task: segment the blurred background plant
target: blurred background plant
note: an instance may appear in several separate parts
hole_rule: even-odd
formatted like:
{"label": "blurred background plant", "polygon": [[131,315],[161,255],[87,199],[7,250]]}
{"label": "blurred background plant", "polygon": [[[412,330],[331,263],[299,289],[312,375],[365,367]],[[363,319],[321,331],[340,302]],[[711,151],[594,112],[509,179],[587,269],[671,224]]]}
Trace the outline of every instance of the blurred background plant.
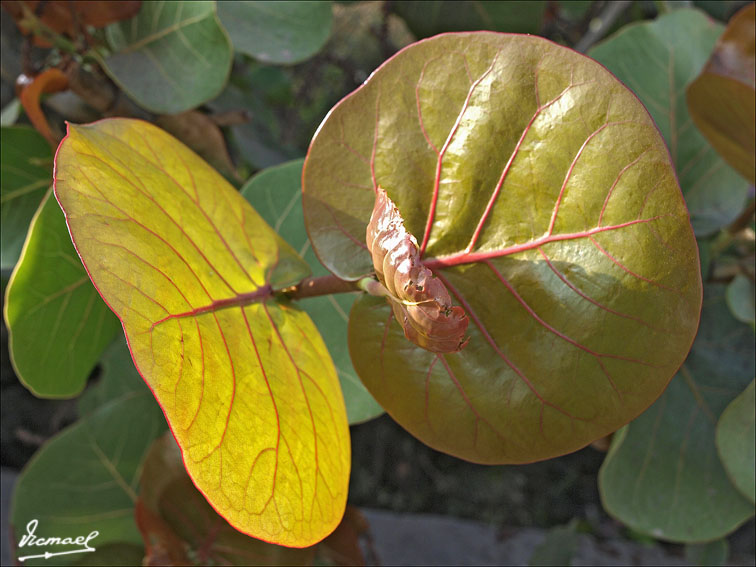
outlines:
{"label": "blurred background plant", "polygon": [[309,248],[299,201],[302,158],[319,123],[336,102],[360,85],[377,66],[410,42],[443,32],[480,29],[541,35],[596,58],[639,96],[667,141],[698,239],[705,289],[701,325],[690,356],[663,396],[638,419],[595,446],[551,461],[515,467],[473,465],[430,450],[393,423],[359,383],[346,349],[346,315],[354,299],[349,294],[303,302],[323,334],[338,369],[352,426],[353,462],[349,502],[353,506],[445,514],[506,526],[557,527],[532,558],[533,564],[569,563],[578,532],[686,545],[674,549],[692,564],[721,564],[753,555],[754,471],[754,5],[741,2],[453,2],[116,2],[2,1],[1,263],[4,312],[13,325],[2,327],[2,466],[21,470],[12,502],[11,522],[18,535],[32,516],[53,531],[57,523],[95,515],[100,518],[97,560],[103,564],[206,564],[290,563],[351,564],[374,560],[358,542],[370,536],[357,508],[349,508],[341,527],[315,549],[289,551],[236,533],[205,503],[182,469],[162,415],[132,365],[116,320],[93,289],[72,247],[59,208],[49,197],[54,150],[64,133],[64,121],[89,122],[108,116],[137,117],[152,121],[187,144],[219,170],[310,263],[316,276],[325,272]]}

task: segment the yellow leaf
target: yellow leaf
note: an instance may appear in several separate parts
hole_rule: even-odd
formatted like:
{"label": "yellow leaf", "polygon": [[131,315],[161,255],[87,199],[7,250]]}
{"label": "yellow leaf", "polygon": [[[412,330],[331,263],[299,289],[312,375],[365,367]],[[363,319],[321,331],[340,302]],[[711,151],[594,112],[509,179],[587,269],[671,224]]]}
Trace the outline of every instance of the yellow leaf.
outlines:
{"label": "yellow leaf", "polygon": [[135,365],[162,407],[181,450],[188,473],[213,507],[237,529],[261,540],[293,547],[306,547],[324,538],[339,524],[345,507],[350,463],[350,447],[346,413],[335,369],[322,339],[306,313],[275,298],[272,291],[302,280],[310,269],[221,176],[184,145],[150,123],[135,120],[111,119],[84,126],[71,126],[56,155],[55,190],[77,250],[97,290],[122,322]]}

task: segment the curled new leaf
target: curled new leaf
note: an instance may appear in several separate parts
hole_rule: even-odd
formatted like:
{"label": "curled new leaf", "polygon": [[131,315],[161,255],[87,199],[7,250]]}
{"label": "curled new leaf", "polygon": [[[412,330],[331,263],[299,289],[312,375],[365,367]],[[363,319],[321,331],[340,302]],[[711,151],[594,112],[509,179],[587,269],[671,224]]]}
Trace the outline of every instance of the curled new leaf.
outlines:
{"label": "curled new leaf", "polygon": [[406,230],[400,213],[385,191],[378,187],[373,212],[367,228],[366,239],[377,276],[389,292],[388,298],[396,318],[402,326],[406,337],[415,344],[433,352],[443,353],[458,352],[466,343],[465,334],[468,324],[467,316],[461,306],[452,306],[451,298],[444,284],[420,261],[417,240]]}

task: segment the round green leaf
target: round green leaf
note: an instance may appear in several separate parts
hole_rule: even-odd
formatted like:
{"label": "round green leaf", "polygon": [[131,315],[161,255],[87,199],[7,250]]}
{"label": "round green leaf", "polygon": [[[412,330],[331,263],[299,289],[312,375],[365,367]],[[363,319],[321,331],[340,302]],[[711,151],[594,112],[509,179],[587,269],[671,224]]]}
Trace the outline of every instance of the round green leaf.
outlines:
{"label": "round green leaf", "polygon": [[727,287],[726,296],[727,304],[735,318],[754,327],[756,316],[755,317],[756,308],[754,300],[754,283],[746,276],[742,274],[738,274]]}
{"label": "round green leaf", "polygon": [[218,14],[221,22],[228,32],[235,50],[244,53],[264,62],[278,64],[290,64],[300,62],[314,55],[326,42],[330,34],[332,20],[331,3],[323,1],[318,2],[296,1],[281,2],[277,1],[219,1],[218,6]]}
{"label": "round green leaf", "polygon": [[217,96],[227,81],[232,61],[232,45],[218,19],[214,1],[152,1],[143,3],[137,17],[107,27],[107,35],[114,53],[102,61],[105,72],[139,104],[148,110],[158,113],[173,114],[191,109]]}
{"label": "round green leaf", "polygon": [[706,287],[700,330],[688,359],[662,396],[653,406],[614,437],[611,448],[600,470],[599,487],[603,506],[608,513],[633,529],[659,539],[680,542],[710,541],[725,536],[753,515],[753,506],[736,490],[725,472],[715,447],[715,427],[720,414],[754,377],[753,334],[749,328],[731,317],[725,304],[723,286]]}
{"label": "round green leaf", "polygon": [[716,430],[716,444],[720,457],[731,480],[738,490],[752,502],[756,501],[755,489],[756,485],[755,459],[756,435],[756,414],[754,397],[755,393],[753,380],[750,385],[736,398],[728,405],[719,420]]}
{"label": "round green leaf", "polygon": [[[10,515],[14,541],[18,543],[32,520],[38,519],[37,536],[60,538],[86,536],[94,530],[100,534],[90,541],[90,546],[99,549],[110,543],[141,543],[141,537],[134,520],[134,505],[136,501],[141,464],[154,439],[166,429],[165,421],[158,406],[148,393],[133,393],[105,405],[65,430],[45,444],[26,466],[20,476],[12,499]],[[71,546],[54,546],[43,547],[16,547],[17,556],[72,550]],[[70,554],[55,557],[55,564],[74,562],[82,556]],[[23,564],[50,565],[50,560],[38,559]]]}
{"label": "round green leaf", "polygon": [[0,213],[1,224],[0,267],[5,268],[12,268],[20,255],[30,222],[51,183],[52,177],[52,153],[46,140],[33,128],[26,126],[11,126],[0,129]]}
{"label": "round green leaf", "polygon": [[9,349],[13,366],[22,383],[36,395],[44,397],[73,397],[81,392],[91,371],[102,353],[120,328],[119,322],[98,295],[71,242],[63,213],[51,192],[45,198],[31,224],[21,257],[8,284],[4,315],[9,332]]}
{"label": "round green leaf", "polygon": [[630,91],[593,60],[537,37],[480,32],[442,35],[407,47],[377,70],[365,84],[333,108],[313,139],[303,172],[305,220],[315,252],[327,268],[343,279],[356,279],[373,271],[364,240],[378,185],[386,190],[401,212],[407,229],[416,236],[424,260],[468,314],[470,343],[458,354],[437,355],[408,343],[385,300],[364,296],[355,303],[350,317],[349,339],[353,365],[370,392],[398,422],[430,446],[475,462],[518,463],[553,457],[579,448],[627,423],[658,397],[683,360],[695,333],[702,301],[697,251],[687,212],[664,143],[647,112]]}
{"label": "round green leaf", "polygon": [[689,209],[694,230],[700,236],[711,234],[732,222],[742,210],[747,195],[748,183],[726,163],[693,124],[686,102],[686,88],[696,78],[703,67],[724,27],[697,10],[684,9],[674,11],[653,21],[625,26],[617,33],[592,49],[588,54],[603,64],[635,92],[648,109],[666,141]]}
{"label": "round green leaf", "polygon": [[[322,276],[328,274],[315,256],[305,230],[301,202],[301,176],[303,160],[294,160],[276,167],[269,168],[250,179],[241,190],[242,194],[270,226],[290,244],[310,266],[313,276]],[[344,396],[349,423],[354,424],[369,420],[381,414],[383,410],[361,383],[352,366],[347,345],[347,327],[348,315],[356,296],[355,292],[309,298],[298,302],[299,306],[309,314],[322,336],[334,362]]]}

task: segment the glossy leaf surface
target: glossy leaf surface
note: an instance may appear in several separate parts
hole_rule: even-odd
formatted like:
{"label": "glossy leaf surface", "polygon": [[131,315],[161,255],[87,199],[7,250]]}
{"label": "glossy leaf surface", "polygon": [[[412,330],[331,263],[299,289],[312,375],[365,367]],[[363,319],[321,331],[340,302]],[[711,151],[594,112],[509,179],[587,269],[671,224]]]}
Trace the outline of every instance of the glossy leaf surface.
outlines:
{"label": "glossy leaf surface", "polygon": [[13,267],[19,256],[32,218],[52,181],[52,153],[49,145],[37,131],[27,126],[10,126],[0,128],[0,266],[4,269]]}
{"label": "glossy leaf surface", "polygon": [[50,191],[32,222],[22,254],[8,284],[5,306],[5,318],[9,333],[9,352],[16,373],[25,386],[39,397],[72,397],[81,392],[91,371],[105,348],[112,340],[120,328],[118,321],[99,297],[78,257],[69,237],[64,217],[54,197]]}
{"label": "glossy leaf surface", "polygon": [[[179,449],[170,435],[164,435],[153,443],[146,457],[141,475],[139,501],[136,518],[145,541],[147,555],[157,560],[160,556],[194,558],[194,565],[309,565],[314,554],[313,549],[293,549],[270,544],[248,536],[236,530],[214,511],[196,488],[184,469]],[[152,564],[166,564],[165,560]]]}
{"label": "glossy leaf surface", "polygon": [[[100,533],[90,544],[97,549],[109,543],[142,543],[134,518],[134,511],[142,462],[152,442],[165,428],[165,422],[158,407],[150,395],[132,393],[102,406],[47,442],[28,463],[19,477],[12,499],[10,516],[15,543],[19,541],[29,521],[37,519],[39,523],[36,534],[59,537],[78,537],[96,530]],[[55,558],[56,564],[75,562],[80,556],[62,555]],[[15,547],[17,555],[40,553],[39,548]],[[72,546],[48,546],[42,552],[68,551]],[[40,559],[23,564],[50,565],[50,560]]]}
{"label": "glossy leaf surface", "polygon": [[720,417],[716,430],[716,441],[718,452],[729,477],[738,490],[753,503],[756,501],[756,424],[755,393],[754,380],[739,396],[730,403]]}
{"label": "glossy leaf surface", "polygon": [[107,28],[107,35],[114,53],[102,61],[104,70],[129,96],[146,109],[158,113],[173,114],[191,109],[218,95],[227,81],[232,61],[231,43],[217,16],[215,2],[205,1],[151,1],[144,3],[137,16],[126,22],[115,24]]}
{"label": "glossy leaf surface", "polygon": [[304,60],[315,54],[325,43],[329,36],[332,22],[331,1],[312,2],[304,1],[220,1],[218,5],[218,14],[221,22],[228,32],[235,50],[249,55],[262,62],[276,64],[293,64]]}
{"label": "glossy leaf surface", "polygon": [[756,64],[756,6],[751,3],[738,12],[732,19],[719,39],[709,60],[700,75],[687,89],[687,101],[691,116],[699,129],[723,158],[753,184],[756,182],[756,80],[754,68]]}
{"label": "glossy leaf surface", "polygon": [[[309,265],[313,276],[321,276],[329,274],[315,256],[305,230],[301,202],[301,177],[303,160],[299,159],[267,169],[254,176],[241,188],[241,193],[269,225],[295,249]],[[357,293],[341,293],[327,296],[306,298],[296,303],[309,314],[322,336],[334,362],[344,397],[349,423],[353,424],[369,420],[383,413],[383,409],[373,398],[358,378],[350,360],[347,339],[347,327],[348,315]]]}
{"label": "glossy leaf surface", "polygon": [[589,51],[589,55],[604,65],[637,94],[650,113],[667,143],[691,217],[693,228],[698,236],[708,235],[729,224],[738,216],[745,202],[748,183],[718,155],[716,151],[696,128],[690,116],[685,97],[686,87],[699,75],[724,27],[697,10],[681,9],[662,16],[652,22],[637,23],[627,26]]}
{"label": "glossy leaf surface", "polygon": [[616,435],[599,474],[599,487],[603,506],[607,512],[635,530],[659,539],[681,542],[707,541],[725,536],[753,515],[753,506],[737,491],[728,478],[715,448],[715,426],[722,411],[754,379],[753,332],[749,327],[733,319],[725,305],[723,285],[706,288],[700,329],[688,359],[662,396],[651,408]]}
{"label": "glossy leaf surface", "polygon": [[528,462],[570,452],[612,431],[639,414],[661,393],[689,349],[698,321],[701,288],[697,253],[688,215],[661,137],[635,96],[595,62],[540,38],[480,32],[439,36],[407,47],[375,72],[367,82],[333,109],[313,140],[303,171],[305,218],[314,249],[327,268],[342,278],[356,279],[374,270],[364,239],[378,185],[385,188],[419,243],[424,260],[470,317],[468,345],[458,354],[437,356],[408,342],[384,300],[365,296],[355,303],[350,317],[349,340],[354,367],[369,390],[397,421],[430,446],[472,461],[488,463]]}
{"label": "glossy leaf surface", "polygon": [[72,126],[56,157],[56,195],[64,209],[73,241],[98,291],[122,321],[134,362],[162,407],[181,449],[188,472],[214,508],[239,530],[264,540],[299,547],[313,544],[336,527],[344,511],[350,460],[348,428],[338,380],[326,347],[307,314],[292,306],[272,300],[271,291],[299,281],[309,272],[307,266],[220,175],[178,141],[146,122],[113,118],[87,126]]}

